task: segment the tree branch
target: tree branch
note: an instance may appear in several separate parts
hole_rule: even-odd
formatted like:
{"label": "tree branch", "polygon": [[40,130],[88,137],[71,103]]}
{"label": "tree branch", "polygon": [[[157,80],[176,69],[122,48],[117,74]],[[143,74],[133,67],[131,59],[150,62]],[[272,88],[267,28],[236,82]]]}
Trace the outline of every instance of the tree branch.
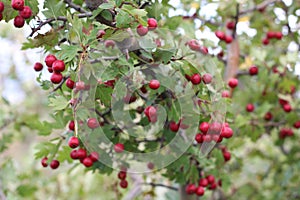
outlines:
{"label": "tree branch", "polygon": [[145,185],[149,185],[155,187],[163,187],[167,188],[171,190],[178,191],[178,188],[171,186],[166,185],[158,183],[144,183]]}
{"label": "tree branch", "polygon": [[77,11],[81,13],[88,13],[88,11],[87,11],[80,6],[72,2],[72,0],[64,0],[65,3],[68,4],[69,7],[73,8]]}
{"label": "tree branch", "polygon": [[265,8],[269,5],[280,1],[281,0],[266,0],[261,3],[257,5],[252,8],[245,10],[239,12],[239,15],[243,15],[247,14],[256,10],[260,10]]}

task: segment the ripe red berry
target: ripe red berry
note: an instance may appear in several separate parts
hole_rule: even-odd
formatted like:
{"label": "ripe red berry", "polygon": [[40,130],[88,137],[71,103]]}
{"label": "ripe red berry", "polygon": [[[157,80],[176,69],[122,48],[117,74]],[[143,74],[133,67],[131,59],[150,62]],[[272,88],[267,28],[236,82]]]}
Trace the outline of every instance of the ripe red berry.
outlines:
{"label": "ripe red berry", "polygon": [[233,37],[230,35],[226,35],[225,38],[225,42],[228,44],[232,42],[233,41]]}
{"label": "ripe red berry", "polygon": [[52,65],[52,69],[56,72],[63,72],[65,69],[65,63],[61,60],[55,60]]}
{"label": "ripe red berry", "polygon": [[16,16],[14,19],[14,25],[16,28],[20,28],[24,26],[25,22],[24,18],[23,18],[20,16]]}
{"label": "ripe red berry", "polygon": [[43,66],[40,62],[36,62],[34,65],[34,70],[37,71],[37,72],[42,70],[43,68]]}
{"label": "ripe red berry", "polygon": [[120,143],[118,143],[114,145],[114,149],[116,153],[122,153],[124,150],[124,144]]}
{"label": "ripe red berry", "polygon": [[203,196],[205,192],[204,188],[202,186],[198,186],[196,190],[196,195],[199,196]]}
{"label": "ripe red berry", "polygon": [[143,26],[144,25],[139,24],[141,25],[138,25],[136,30],[138,34],[138,35],[143,36],[145,36],[148,32],[148,28]]}
{"label": "ripe red berry", "polygon": [[300,121],[297,121],[293,124],[294,128],[299,129],[300,127]]}
{"label": "ripe red berry", "polygon": [[78,159],[78,157],[77,150],[75,149],[71,151],[70,156],[73,160]]}
{"label": "ripe red berry", "polygon": [[229,22],[227,22],[226,27],[231,30],[234,29],[235,25],[235,22],[231,21]]}
{"label": "ripe red berry", "polygon": [[212,175],[208,175],[206,178],[209,184],[211,184],[215,183],[215,177]]}
{"label": "ripe red berry", "polygon": [[197,142],[198,143],[203,143],[204,139],[203,141],[203,135],[201,133],[197,133],[199,134],[196,134],[195,139]]}
{"label": "ripe red berry", "polygon": [[24,0],[12,0],[12,1],[11,5],[13,9],[18,10],[20,11],[24,9]]}
{"label": "ripe red berry", "polygon": [[82,162],[83,165],[88,168],[89,166],[90,168],[93,164],[93,162],[91,158],[89,157],[85,157]]}
{"label": "ripe red berry", "polygon": [[82,81],[78,81],[78,83],[77,81],[75,85],[76,89],[76,90],[81,91],[79,90],[84,90],[85,88],[85,83]]}
{"label": "ripe red berry", "polygon": [[231,157],[231,156],[230,152],[226,151],[223,151],[223,155],[225,162],[229,161]]}
{"label": "ripe red berry", "polygon": [[211,184],[209,188],[211,190],[215,190],[217,188],[217,184],[215,182]]}
{"label": "ripe red berry", "polygon": [[98,39],[102,38],[105,34],[106,32],[103,30],[99,30],[97,34],[97,39]]}
{"label": "ripe red berry", "polygon": [[198,41],[194,39],[193,39],[189,41],[188,40],[187,44],[191,50],[196,51],[200,51],[200,45]]}
{"label": "ripe red berry", "polygon": [[253,104],[247,104],[246,108],[247,112],[253,112],[255,108]]}
{"label": "ripe red berry", "polygon": [[148,106],[144,111],[144,113],[147,117],[150,122],[155,123],[157,120],[157,112],[156,108],[152,106]]}
{"label": "ripe red berry", "polygon": [[223,91],[222,93],[222,97],[225,98],[229,98],[230,96],[230,95],[229,91]]}
{"label": "ripe red berry", "polygon": [[235,88],[238,84],[238,79],[234,78],[231,78],[228,83],[228,86],[232,88]]}
{"label": "ripe red berry", "polygon": [[179,129],[179,124],[175,123],[177,122],[171,121],[169,125],[170,130],[174,132],[177,132]]}
{"label": "ripe red berry", "polygon": [[279,102],[281,106],[285,106],[283,105],[288,104],[288,101],[283,99],[279,99]]}
{"label": "ripe red berry", "polygon": [[160,82],[157,80],[151,80],[149,83],[149,87],[154,90],[158,89],[160,86]]}
{"label": "ripe red berry", "polygon": [[254,66],[251,66],[249,69],[249,73],[251,76],[259,74],[258,73],[258,67]]}
{"label": "ripe red berry", "polygon": [[150,169],[150,170],[154,169],[154,163],[150,162],[147,164],[148,169]]}
{"label": "ripe red berry", "polygon": [[262,41],[263,46],[264,45],[268,45],[269,43],[269,39],[268,38],[264,38]]}
{"label": "ripe red berry", "polygon": [[51,76],[50,81],[51,79],[51,82],[55,84],[59,84],[62,80],[63,79],[63,75],[62,74],[58,72],[54,72]]}
{"label": "ripe red berry", "polygon": [[110,48],[114,48],[115,44],[115,41],[111,40],[106,40],[104,43],[105,47],[107,48],[112,47]]}
{"label": "ripe red berry", "polygon": [[205,122],[202,122],[199,126],[199,130],[204,134],[206,134],[208,131],[210,126],[209,123]]}
{"label": "ripe red berry", "polygon": [[45,62],[48,67],[52,67],[52,65],[54,62],[55,61],[58,59],[53,55],[51,54],[47,55],[45,58]]}
{"label": "ripe red berry", "polygon": [[203,141],[208,143],[212,141],[212,135],[210,134],[206,134],[208,135],[203,135]]}
{"label": "ripe red berry", "polygon": [[205,55],[208,54],[208,48],[205,46],[201,46],[200,48],[200,52]]}
{"label": "ripe red berry", "polygon": [[45,157],[41,160],[41,163],[43,167],[47,167],[48,165],[47,161],[48,159],[49,158]]}
{"label": "ripe red berry", "polygon": [[288,103],[284,105],[283,106],[284,111],[288,113],[292,111],[292,108],[290,104]]}
{"label": "ripe red berry", "polygon": [[197,188],[196,187],[194,184],[188,184],[185,189],[186,193],[190,195],[195,193]]}
{"label": "ripe red berry", "polygon": [[4,6],[5,7],[3,2],[0,2],[0,12],[1,14],[4,10]]}
{"label": "ripe red berry", "polygon": [[276,32],[274,37],[279,40],[281,40],[283,36],[284,35],[280,32]]}
{"label": "ripe red berry", "polygon": [[20,11],[19,10],[19,15],[25,19],[27,19],[31,17],[32,15],[32,11],[30,7],[28,6],[24,6],[24,9]]}
{"label": "ripe red berry", "polygon": [[94,129],[98,127],[99,127],[99,123],[97,119],[95,118],[89,118],[87,122],[88,127],[92,129]]}
{"label": "ripe red berry", "polygon": [[94,151],[95,152],[91,152],[89,156],[92,160],[93,162],[97,162],[99,159],[99,154],[98,153]]}
{"label": "ripe red berry", "polygon": [[275,37],[275,32],[271,31],[268,31],[266,35],[267,37],[265,38],[270,39],[276,38]]}
{"label": "ripe red berry", "polygon": [[58,168],[60,164],[58,160],[52,160],[50,164],[50,167],[53,169],[57,169]]}
{"label": "ripe red berry", "polygon": [[232,137],[233,135],[233,130],[229,127],[223,127],[221,133],[221,137],[228,138]]}
{"label": "ripe red berry", "polygon": [[195,74],[191,76],[191,81],[193,85],[197,85],[201,83],[201,76],[199,74]]}
{"label": "ripe red berry", "polygon": [[77,155],[78,159],[83,159],[87,157],[87,153],[85,149],[78,149],[77,151]]}
{"label": "ripe red berry", "polygon": [[47,68],[49,73],[53,73],[53,71],[52,67],[49,67]]}
{"label": "ripe red berry", "polygon": [[153,18],[149,18],[147,22],[148,24],[148,28],[149,30],[153,30],[157,28],[157,23],[156,19]]}
{"label": "ripe red berry", "polygon": [[272,113],[268,112],[267,112],[264,117],[265,120],[268,121],[269,121],[273,118]]}
{"label": "ripe red berry", "polygon": [[128,187],[128,182],[125,180],[121,180],[120,183],[120,187],[125,189],[126,188]]}
{"label": "ripe red berry", "polygon": [[207,185],[209,184],[207,179],[205,178],[201,178],[199,181],[199,186],[205,187],[209,186]]}
{"label": "ripe red berry", "polygon": [[217,37],[221,40],[225,40],[226,36],[224,32],[220,31],[215,31],[215,33],[216,37]]}
{"label": "ripe red berry", "polygon": [[124,171],[120,171],[118,174],[118,178],[121,180],[125,180],[127,175],[128,174]]}
{"label": "ripe red berry", "polygon": [[80,142],[78,138],[74,136],[73,136],[69,139],[68,144],[70,148],[75,148],[79,146]]}
{"label": "ripe red berry", "polygon": [[71,131],[74,131],[75,129],[75,123],[72,119],[72,121],[70,121],[68,126]]}
{"label": "ripe red berry", "polygon": [[212,78],[211,74],[207,74],[209,73],[205,74],[202,76],[203,83],[204,82],[206,84],[210,84],[212,80]]}
{"label": "ripe red berry", "polygon": [[222,58],[224,56],[224,52],[221,50],[217,55],[218,58]]}
{"label": "ripe red berry", "polygon": [[69,77],[66,81],[66,86],[71,89],[73,89],[75,85],[75,82],[70,78]]}

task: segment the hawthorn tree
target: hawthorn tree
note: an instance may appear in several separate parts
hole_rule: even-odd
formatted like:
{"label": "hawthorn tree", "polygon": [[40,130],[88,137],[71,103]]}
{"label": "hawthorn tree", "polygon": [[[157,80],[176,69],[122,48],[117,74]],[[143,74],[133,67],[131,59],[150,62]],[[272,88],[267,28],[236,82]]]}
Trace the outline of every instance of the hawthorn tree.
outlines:
{"label": "hawthorn tree", "polygon": [[[300,196],[297,186],[299,182],[296,172],[299,167],[299,131],[300,125],[297,93],[299,80],[295,73],[299,56],[299,3],[273,0],[259,1],[181,2],[177,8],[169,1],[120,1],[44,0],[43,9],[39,10],[37,1],[12,0],[0,2],[1,18],[7,22],[12,20],[16,29],[28,24],[32,31],[21,49],[40,48],[44,49],[44,59],[35,63],[33,68],[37,73],[37,81],[43,90],[48,91],[49,105],[52,109],[52,121],[33,121],[21,123],[37,131],[39,135],[48,136],[50,140],[37,145],[36,159],[40,160],[42,166],[58,170],[61,165],[86,167],[86,171],[109,175],[118,169],[119,189],[131,189],[127,178],[134,173],[143,173],[143,183],[154,187],[165,187],[179,192],[180,199],[197,199],[201,196],[213,199],[285,199],[296,199]],[[154,174],[172,182],[169,186],[155,181]],[[253,172],[245,171],[243,165],[253,165]],[[154,191],[145,191],[151,195],[155,196]],[[216,14],[206,14],[214,10],[216,7]],[[182,12],[175,15],[170,10]]]}

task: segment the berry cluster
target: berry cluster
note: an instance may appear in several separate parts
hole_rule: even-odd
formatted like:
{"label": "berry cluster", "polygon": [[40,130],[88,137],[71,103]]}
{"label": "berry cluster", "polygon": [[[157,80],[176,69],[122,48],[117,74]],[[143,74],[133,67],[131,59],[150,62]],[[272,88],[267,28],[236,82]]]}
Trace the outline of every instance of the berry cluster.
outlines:
{"label": "berry cluster", "polygon": [[205,55],[208,54],[208,48],[204,46],[201,46],[198,40],[193,39],[189,41],[185,44],[188,45],[191,50],[195,51],[200,52]]}
{"label": "berry cluster", "polygon": [[125,170],[119,171],[118,176],[119,181],[120,179],[120,184],[119,182],[120,187],[126,189],[128,187],[128,183],[126,179],[127,175],[126,168]]}
{"label": "berry cluster", "polygon": [[233,37],[230,35],[226,35],[224,32],[220,31],[215,31],[215,35],[222,41],[224,41],[228,44],[229,44],[233,41]]}
{"label": "berry cluster", "polygon": [[269,44],[271,39],[275,39],[280,40],[282,39],[283,35],[281,32],[269,31],[268,31],[265,38],[262,40],[262,42],[264,45],[268,45]]}
{"label": "berry cluster", "polygon": [[157,23],[156,19],[152,18],[149,18],[147,22],[148,24],[148,26],[146,27],[142,26],[144,25],[139,24],[136,29],[136,32],[139,34],[137,35],[144,36],[148,33],[149,29],[151,32],[151,30],[155,30],[157,27]]}
{"label": "berry cluster", "polygon": [[24,0],[12,0],[12,1],[11,5],[13,9],[17,10],[19,13],[19,15],[14,18],[14,26],[17,28],[19,28],[23,27],[25,23],[25,19],[29,19],[32,15],[32,11],[30,7],[29,6],[25,6],[25,4]]}
{"label": "berry cluster", "polygon": [[[58,160],[53,159],[50,163],[50,168],[55,169],[57,169],[59,167],[60,163]],[[43,167],[47,167],[48,165],[48,159],[49,158],[45,157],[41,160],[41,163]]]}
{"label": "berry cluster", "polygon": [[216,182],[216,180],[214,176],[212,175],[207,175],[206,177],[200,178],[198,185],[197,187],[196,184],[191,183],[186,186],[185,191],[188,195],[192,195],[195,194],[198,196],[203,196],[205,192],[205,188],[207,188],[210,190],[215,190],[218,186],[221,187],[222,185],[222,184],[221,180],[220,180]]}
{"label": "berry cluster", "polygon": [[212,81],[212,75],[208,73],[204,74],[201,78],[201,75],[197,73],[190,75],[186,74],[185,76],[188,81],[192,81],[191,82],[193,85],[197,85],[201,83],[202,80],[204,84],[210,84]]}

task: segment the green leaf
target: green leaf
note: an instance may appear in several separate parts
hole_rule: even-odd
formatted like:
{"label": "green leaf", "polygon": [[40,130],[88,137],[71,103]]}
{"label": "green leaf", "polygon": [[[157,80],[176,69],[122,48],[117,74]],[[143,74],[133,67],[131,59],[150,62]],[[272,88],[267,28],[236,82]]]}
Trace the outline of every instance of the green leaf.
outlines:
{"label": "green leaf", "polygon": [[32,185],[26,184],[26,185],[24,184],[19,186],[18,185],[17,190],[18,194],[23,197],[29,197],[34,195],[34,194],[38,189],[37,187]]}
{"label": "green leaf", "polygon": [[126,28],[130,27],[131,21],[132,23],[132,18],[128,13],[121,10],[120,11],[116,17],[116,26],[119,28]]}
{"label": "green leaf", "polygon": [[66,108],[69,104],[69,101],[65,98],[62,96],[58,96],[56,97],[50,97],[49,100],[49,106],[54,108],[52,109],[54,110],[62,110]]}
{"label": "green leaf", "polygon": [[111,9],[115,7],[113,6],[115,6],[113,2],[107,2],[109,3],[104,3],[99,6],[98,8],[103,9]]}
{"label": "green leaf", "polygon": [[175,54],[176,50],[177,49],[157,49],[155,53],[154,54],[155,60],[161,61],[165,64],[167,64]]}

